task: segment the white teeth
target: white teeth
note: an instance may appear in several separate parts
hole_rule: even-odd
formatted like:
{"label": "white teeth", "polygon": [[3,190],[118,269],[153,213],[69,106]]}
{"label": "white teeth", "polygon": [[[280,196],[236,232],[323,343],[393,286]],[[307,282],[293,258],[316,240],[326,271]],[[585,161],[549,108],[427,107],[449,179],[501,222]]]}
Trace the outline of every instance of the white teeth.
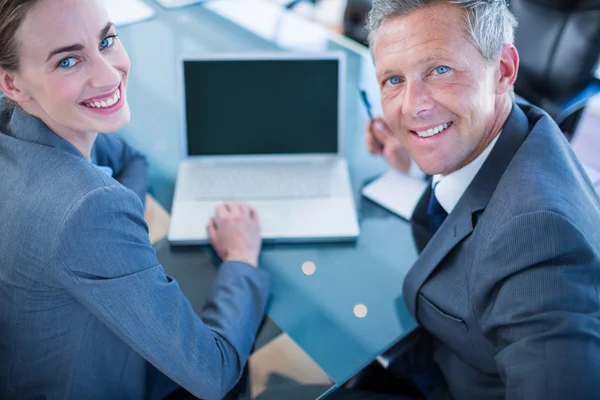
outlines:
{"label": "white teeth", "polygon": [[118,102],[121,97],[121,94],[119,88],[115,93],[112,98],[102,101],[98,101],[91,103],[84,103],[87,107],[96,108],[107,108],[112,106]]}
{"label": "white teeth", "polygon": [[430,129],[429,129],[425,131],[414,131],[418,134],[417,135],[424,138],[433,136],[443,131],[449,127],[451,123],[446,123]]}

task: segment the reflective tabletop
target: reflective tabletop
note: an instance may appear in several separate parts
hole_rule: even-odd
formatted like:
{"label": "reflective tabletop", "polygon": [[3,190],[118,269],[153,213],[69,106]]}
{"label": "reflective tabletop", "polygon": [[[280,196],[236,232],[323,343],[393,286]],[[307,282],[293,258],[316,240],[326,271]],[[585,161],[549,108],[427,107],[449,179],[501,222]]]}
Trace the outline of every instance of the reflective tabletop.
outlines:
{"label": "reflective tabletop", "polygon": [[[274,281],[267,313],[270,321],[279,327],[331,380],[333,386],[343,383],[414,328],[415,324],[402,303],[402,286],[404,278],[417,256],[409,224],[360,196],[363,185],[386,169],[383,161],[368,154],[362,134],[367,115],[361,107],[358,90],[369,56],[365,48],[261,0],[218,0],[178,9],[165,10],[151,0],[144,0],[157,12],[152,19],[119,28],[119,35],[127,49],[132,63],[128,93],[132,114],[131,124],[121,132],[127,140],[146,154],[151,166],[151,192],[165,208],[170,209],[178,164],[181,159],[182,121],[182,95],[178,63],[183,56],[217,53],[342,50],[347,56],[344,153],[348,161],[358,211],[361,234],[356,242],[339,244],[270,245],[264,247],[259,266],[270,272]],[[209,248],[176,249],[164,242],[157,245],[157,254],[166,271],[175,277],[194,306],[203,299],[197,294],[203,269],[214,269],[215,259]],[[308,261],[316,267],[312,275],[304,274],[302,267]]]}

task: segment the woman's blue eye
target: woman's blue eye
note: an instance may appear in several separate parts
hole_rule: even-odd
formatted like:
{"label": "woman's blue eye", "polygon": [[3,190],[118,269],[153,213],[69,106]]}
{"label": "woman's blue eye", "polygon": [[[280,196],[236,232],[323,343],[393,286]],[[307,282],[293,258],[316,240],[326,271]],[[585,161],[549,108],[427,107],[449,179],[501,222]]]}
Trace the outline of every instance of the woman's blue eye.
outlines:
{"label": "woman's blue eye", "polygon": [[61,68],[67,69],[72,67],[76,65],[77,63],[77,59],[76,61],[75,57],[68,57],[59,62],[59,65],[57,65]]}
{"label": "woman's blue eye", "polygon": [[386,84],[394,86],[400,84],[401,82],[400,78],[396,77],[391,77],[386,80]]}
{"label": "woman's blue eye", "polygon": [[440,67],[436,67],[433,71],[434,73],[439,75],[444,74],[450,70],[450,68],[446,66],[438,66]]}
{"label": "woman's blue eye", "polygon": [[109,47],[113,45],[115,38],[114,36],[108,36],[110,37],[106,37],[100,44],[100,48],[101,50]]}

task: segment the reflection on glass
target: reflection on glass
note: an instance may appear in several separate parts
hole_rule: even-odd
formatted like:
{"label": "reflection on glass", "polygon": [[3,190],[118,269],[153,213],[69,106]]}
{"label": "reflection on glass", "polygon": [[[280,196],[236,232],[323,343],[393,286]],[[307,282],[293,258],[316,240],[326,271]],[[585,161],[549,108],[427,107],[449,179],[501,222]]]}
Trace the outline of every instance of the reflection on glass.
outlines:
{"label": "reflection on glass", "polygon": [[304,274],[309,276],[314,274],[316,270],[316,265],[312,262],[308,261],[302,264],[302,270]]}
{"label": "reflection on glass", "polygon": [[368,311],[367,307],[363,304],[357,304],[354,308],[354,315],[358,318],[363,318],[367,316]]}
{"label": "reflection on glass", "polygon": [[252,398],[264,400],[274,399],[284,399],[288,400],[299,399],[317,399],[335,385],[333,382],[314,360],[309,357],[287,334],[281,334],[259,350],[252,354],[249,360],[249,367],[250,389]]}

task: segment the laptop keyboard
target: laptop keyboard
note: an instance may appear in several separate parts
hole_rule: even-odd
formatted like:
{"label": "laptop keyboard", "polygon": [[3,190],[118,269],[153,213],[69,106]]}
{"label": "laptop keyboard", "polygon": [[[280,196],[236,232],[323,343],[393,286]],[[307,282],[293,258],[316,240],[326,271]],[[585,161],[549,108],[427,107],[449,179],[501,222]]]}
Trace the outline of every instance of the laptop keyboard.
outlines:
{"label": "laptop keyboard", "polygon": [[316,165],[304,163],[295,164],[287,163],[281,165],[270,163],[269,164],[233,165],[204,167],[193,172],[197,183],[197,190],[194,196],[196,200],[212,200],[239,199],[250,200],[295,198],[300,199],[330,197],[331,193],[330,173],[325,165]]}

